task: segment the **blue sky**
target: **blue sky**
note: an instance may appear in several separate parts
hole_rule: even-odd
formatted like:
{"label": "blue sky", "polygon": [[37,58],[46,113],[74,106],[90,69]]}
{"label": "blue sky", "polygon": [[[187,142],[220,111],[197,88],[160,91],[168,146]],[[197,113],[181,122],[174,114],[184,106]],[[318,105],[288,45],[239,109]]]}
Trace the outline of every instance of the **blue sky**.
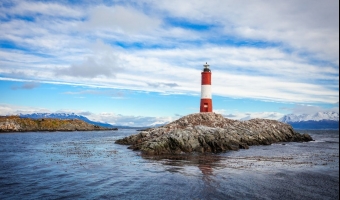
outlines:
{"label": "blue sky", "polygon": [[335,0],[316,1],[306,0],[271,1],[261,0],[246,1],[216,0],[161,0],[157,1],[145,0],[61,1],[48,1],[2,0],[0,6],[0,115],[41,112],[65,112],[81,114],[93,120],[120,125],[143,126],[167,122],[188,114],[199,112],[201,71],[205,62],[209,62],[212,72],[213,111],[232,119],[244,119],[259,118],[278,119],[288,113],[313,113],[319,111],[339,111],[339,2]]}

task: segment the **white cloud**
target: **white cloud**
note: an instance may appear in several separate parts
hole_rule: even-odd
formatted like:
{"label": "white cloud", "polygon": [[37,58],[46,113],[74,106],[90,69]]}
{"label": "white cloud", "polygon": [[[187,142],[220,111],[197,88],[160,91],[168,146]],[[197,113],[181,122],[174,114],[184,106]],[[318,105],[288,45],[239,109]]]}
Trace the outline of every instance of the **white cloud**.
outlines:
{"label": "white cloud", "polygon": [[91,113],[90,115],[84,115],[87,117],[91,120],[103,122],[105,123],[109,123],[113,125],[118,125],[127,126],[138,127],[153,126],[168,123],[178,118],[173,117],[157,117],[137,116],[126,116],[118,114],[112,113],[103,113],[95,114]]}
{"label": "white cloud", "polygon": [[118,65],[116,60],[119,59],[113,54],[104,54],[106,55],[101,55],[101,57],[90,56],[85,59],[82,63],[78,64],[73,64],[69,67],[63,68],[59,68],[55,69],[56,76],[57,75],[62,75],[76,77],[80,77],[91,78],[99,76],[111,77],[115,77],[118,72],[122,71],[122,67]]}
{"label": "white cloud", "polygon": [[43,108],[31,107],[25,106],[21,106],[6,104],[0,104],[0,115],[2,116],[11,115],[26,114],[37,113],[35,112],[43,113],[47,113],[51,112],[50,110]]}
{"label": "white cloud", "polygon": [[50,16],[69,17],[81,17],[83,16],[82,12],[76,9],[73,9],[72,6],[68,5],[63,5],[58,3],[46,2],[24,1],[14,1],[15,5],[8,11],[5,12],[11,14],[27,16],[28,15],[34,15],[38,14]]}
{"label": "white cloud", "polygon": [[338,102],[334,104],[334,107],[328,108],[323,108],[319,106],[303,104],[298,104],[291,108],[284,108],[294,114],[314,114],[318,112],[324,112],[333,111],[339,113],[339,106]]}
{"label": "white cloud", "polygon": [[105,6],[97,6],[90,10],[89,16],[89,20],[82,25],[81,28],[90,29],[97,28],[105,30],[109,30],[114,32],[123,33],[137,33],[142,32],[142,33],[150,31],[150,30],[157,29],[161,22],[159,19],[150,17],[142,12],[131,7],[115,6],[111,7]]}
{"label": "white cloud", "polygon": [[[200,72],[203,64],[207,61],[211,64],[213,75],[213,95],[233,97],[292,102],[318,102],[333,103],[338,101],[338,89],[339,75],[338,58],[339,54],[338,1],[291,1],[273,2],[257,0],[245,3],[236,1],[175,1],[139,1],[132,4],[106,6],[102,5],[83,5],[27,1],[15,1],[11,9],[0,8],[5,14],[14,18],[0,22],[0,30],[0,40],[12,42],[17,49],[0,49],[0,75],[24,80],[31,79],[59,84],[69,84],[161,92],[165,94],[179,93],[190,94],[198,94],[200,89]],[[194,23],[211,25],[215,28],[202,32],[182,27],[172,26],[166,23],[169,18],[173,18]],[[223,44],[224,40],[230,37],[246,43],[253,40],[271,44],[268,46]],[[30,21],[13,17],[16,15],[27,16],[35,18]],[[310,55],[319,55],[321,59],[316,59]],[[218,41],[211,42],[212,38]]]}
{"label": "white cloud", "polygon": [[54,72],[58,75],[64,75],[73,77],[77,77],[94,78],[94,77],[103,76],[111,78],[116,76],[117,73],[124,71],[123,66],[124,68],[124,61],[119,57],[119,53],[116,53],[114,49],[110,46],[102,42],[97,40],[94,44],[90,46],[91,53],[89,52],[84,59],[80,64],[73,63],[71,66],[62,68],[56,68]]}
{"label": "white cloud", "polygon": [[251,39],[256,39],[273,42],[286,43],[288,47],[296,48],[296,50],[307,51],[314,53],[320,58],[332,60],[335,64],[339,64],[339,2],[332,0],[320,1],[312,0],[314,1],[306,0],[270,1],[258,0],[245,2],[228,0],[222,1],[217,0],[201,1],[192,0],[184,2],[179,0],[167,1],[145,1],[150,3],[155,7],[165,11],[169,15],[186,19],[199,23],[215,24],[224,28],[226,34],[235,37],[240,37],[244,40]]}
{"label": "white cloud", "polygon": [[[200,93],[200,73],[202,62],[193,62],[209,56],[214,63],[211,65],[213,80],[213,95],[243,98],[254,98],[268,100],[299,102],[320,102],[335,103],[338,98],[338,91],[334,89],[334,84],[338,82],[337,72],[332,68],[321,68],[316,65],[309,64],[302,60],[273,48],[259,49],[254,48],[216,47],[207,47],[203,49],[198,49],[146,50],[127,51],[113,48],[98,41],[91,52],[83,63],[59,67],[39,67],[39,65],[21,69],[17,71],[38,79],[43,82],[53,78],[59,82],[65,82],[99,86],[103,87],[162,92],[185,93]],[[13,69],[9,67],[0,68],[1,73],[13,74]],[[317,83],[325,80],[330,81],[330,85]],[[54,77],[55,72],[59,75],[67,75],[59,78]]]}
{"label": "white cloud", "polygon": [[214,110],[215,113],[221,114],[225,117],[230,119],[239,120],[248,120],[257,118],[264,119],[269,119],[276,120],[284,116],[284,114],[283,113],[275,112],[244,112],[234,111],[230,111],[223,109]]}

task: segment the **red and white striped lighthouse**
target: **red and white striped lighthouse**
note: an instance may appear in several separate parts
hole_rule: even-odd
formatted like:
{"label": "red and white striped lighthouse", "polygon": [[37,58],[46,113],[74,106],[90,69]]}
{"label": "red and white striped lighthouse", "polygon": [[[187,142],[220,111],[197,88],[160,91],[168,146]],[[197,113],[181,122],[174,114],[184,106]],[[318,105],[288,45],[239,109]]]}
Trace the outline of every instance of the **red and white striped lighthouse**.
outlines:
{"label": "red and white striped lighthouse", "polygon": [[202,77],[201,80],[201,97],[200,108],[200,112],[212,112],[212,101],[211,82],[211,69],[210,71],[209,66],[207,63],[203,65],[204,67],[203,72],[201,72]]}

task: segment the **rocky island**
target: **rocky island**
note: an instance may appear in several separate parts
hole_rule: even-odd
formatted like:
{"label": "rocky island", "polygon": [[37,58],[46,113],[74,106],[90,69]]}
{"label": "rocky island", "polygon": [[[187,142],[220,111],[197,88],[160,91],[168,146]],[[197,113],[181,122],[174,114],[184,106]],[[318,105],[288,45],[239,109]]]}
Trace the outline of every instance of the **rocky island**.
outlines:
{"label": "rocky island", "polygon": [[40,131],[84,131],[107,130],[117,130],[117,128],[106,128],[95,125],[93,125],[78,119],[63,119],[45,118],[39,119],[21,118],[18,116],[0,116],[0,132],[17,132]]}
{"label": "rocky island", "polygon": [[130,145],[129,148],[140,151],[145,154],[157,155],[166,154],[177,154],[193,152],[211,152],[215,153],[224,152],[230,150],[247,149],[252,145],[268,145],[279,142],[305,142],[313,140],[310,135],[297,133],[293,129],[289,124],[283,123],[275,120],[261,119],[254,119],[246,121],[233,120],[225,118],[222,115],[214,113],[198,113],[188,115],[166,125],[156,128],[152,128],[142,131],[137,134],[126,137],[115,141],[119,144]]}

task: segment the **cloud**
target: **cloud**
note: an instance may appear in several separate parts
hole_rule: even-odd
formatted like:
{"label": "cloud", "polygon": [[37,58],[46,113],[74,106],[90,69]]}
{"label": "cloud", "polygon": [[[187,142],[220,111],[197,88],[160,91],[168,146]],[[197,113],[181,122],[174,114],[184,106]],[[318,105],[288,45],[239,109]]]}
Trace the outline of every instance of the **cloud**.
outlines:
{"label": "cloud", "polygon": [[[0,30],[7,30],[0,33],[0,41],[6,41],[0,49],[0,76],[4,77],[62,84],[92,86],[133,90],[163,92],[167,94],[200,94],[200,75],[202,64],[208,61],[211,66],[213,74],[213,95],[237,98],[254,98],[264,100],[291,102],[316,102],[333,103],[338,101],[339,70],[338,6],[338,1],[294,1],[270,2],[258,0],[246,3],[227,1],[161,1],[131,1],[122,5],[113,2],[110,6],[102,4],[74,4],[28,1],[14,1],[12,7],[0,7],[4,14],[1,19]],[[209,27],[202,31],[189,24],[205,25]],[[170,23],[176,19],[182,23]]]}
{"label": "cloud", "polygon": [[[211,65],[213,80],[213,95],[242,98],[253,98],[267,100],[297,102],[322,102],[333,103],[338,100],[338,87],[333,87],[338,85],[338,73],[333,67],[320,67],[314,64],[305,64],[309,62],[273,48],[260,49],[245,47],[226,47],[208,46],[203,49],[175,49],[161,50],[157,49],[149,50],[133,50],[128,53],[124,51],[116,51],[108,45],[101,44],[102,48],[93,47],[91,58],[79,65],[74,65],[70,67],[46,68],[42,70],[38,68],[21,69],[22,74],[26,74],[39,79],[39,81],[54,79],[61,82],[102,87],[161,92],[176,93],[200,93],[200,73],[203,61],[197,62],[208,55],[212,61]],[[12,73],[10,68],[0,68],[1,73]],[[53,77],[57,74],[58,78]],[[167,61],[171,60],[172,64]]]}
{"label": "cloud", "polygon": [[25,83],[19,86],[16,85],[11,87],[12,90],[16,90],[21,89],[29,90],[39,87],[40,84],[36,82],[29,82]]}
{"label": "cloud", "polygon": [[263,119],[267,119],[276,120],[284,116],[284,114],[276,112],[252,112],[250,113],[239,113],[237,114],[239,119],[242,120],[248,120],[258,118]]}
{"label": "cloud", "polygon": [[48,113],[52,111],[45,108],[32,107],[24,106],[20,106],[8,104],[0,104],[0,114],[1,116],[12,115],[24,114],[41,113]]}
{"label": "cloud", "polygon": [[119,99],[123,99],[125,95],[124,92],[111,90],[104,90],[98,89],[96,90],[94,89],[88,90],[72,91],[64,92],[64,94],[73,95],[104,95],[109,96],[113,98]]}
{"label": "cloud", "polygon": [[332,111],[340,113],[339,112],[339,106],[337,102],[336,104],[335,102],[334,107],[329,108],[325,108],[318,106],[312,105],[300,104],[296,104],[294,107],[290,108],[284,108],[282,109],[287,110],[294,114],[314,114],[318,112],[325,112]]}
{"label": "cloud", "polygon": [[129,126],[134,127],[139,127],[154,126],[163,124],[168,123],[178,118],[176,117],[158,117],[138,116],[131,116],[123,115],[112,113],[102,113],[96,114],[92,113],[90,114],[85,116],[91,120],[97,121],[105,123],[109,123],[113,125]]}
{"label": "cloud", "polygon": [[131,33],[146,32],[152,30],[156,28],[160,25],[161,21],[159,19],[150,17],[139,10],[137,10],[132,7],[115,6],[111,7],[100,5],[102,6],[97,6],[93,8],[89,14],[89,20],[83,24],[83,28],[89,29],[98,28],[106,30],[116,31],[119,33]]}
{"label": "cloud", "polygon": [[237,117],[237,115],[229,114],[225,115],[223,115],[224,117],[229,118],[233,118]]}
{"label": "cloud", "polygon": [[91,115],[92,113],[88,111],[83,111],[85,112],[78,112],[77,114],[86,116],[87,115]]}
{"label": "cloud", "polygon": [[[105,57],[101,59],[98,59],[94,57],[88,57],[85,61],[80,64],[74,64],[69,67],[65,68],[59,68],[55,69],[56,75],[63,75],[77,77],[93,78],[98,76],[115,77],[117,72],[116,73],[116,69],[120,70],[120,68],[115,65],[114,62],[114,58],[110,57]],[[105,63],[112,63],[108,61],[113,61],[113,64],[110,65],[112,66],[109,66]]]}
{"label": "cloud", "polygon": [[78,64],[73,64],[69,67],[62,67],[64,68],[57,67],[54,71],[56,75],[61,75],[75,77],[89,78],[102,77],[106,77],[110,78],[114,77],[123,70],[123,66],[121,64],[121,60],[110,46],[105,44],[101,41],[97,41],[92,47],[92,53],[88,56],[85,59],[82,63]]}
{"label": "cloud", "polygon": [[184,4],[181,0],[176,0],[169,2],[164,0],[155,2],[146,1],[154,7],[164,11],[174,17],[178,17],[193,21],[197,23],[212,24],[216,24],[224,30],[225,34],[234,38],[238,37],[243,40],[250,40],[270,41],[275,43],[279,43],[299,51],[305,51],[316,54],[321,58],[331,59],[333,62],[338,63],[339,47],[339,16],[339,1],[327,0],[322,2],[318,1],[299,0],[299,1],[292,0],[277,2],[270,2],[262,0],[251,1],[246,3],[235,1],[221,1],[217,0],[201,1],[186,1]]}
{"label": "cloud", "polygon": [[171,88],[179,86],[177,83],[164,83],[159,82],[155,83],[148,83],[146,84],[152,87],[158,88],[159,87],[169,87]]}
{"label": "cloud", "polygon": [[72,6],[68,5],[66,5],[50,2],[45,2],[25,1],[14,1],[15,3],[7,13],[25,16],[30,15],[46,15],[50,16],[71,17],[80,17],[84,15],[78,10],[72,9]]}
{"label": "cloud", "polygon": [[[283,113],[275,112],[246,112],[234,111],[230,111],[223,109],[214,109],[214,112],[222,115],[226,118],[237,120],[248,120],[256,118],[277,120],[285,115]],[[230,114],[227,114],[228,113]]]}

